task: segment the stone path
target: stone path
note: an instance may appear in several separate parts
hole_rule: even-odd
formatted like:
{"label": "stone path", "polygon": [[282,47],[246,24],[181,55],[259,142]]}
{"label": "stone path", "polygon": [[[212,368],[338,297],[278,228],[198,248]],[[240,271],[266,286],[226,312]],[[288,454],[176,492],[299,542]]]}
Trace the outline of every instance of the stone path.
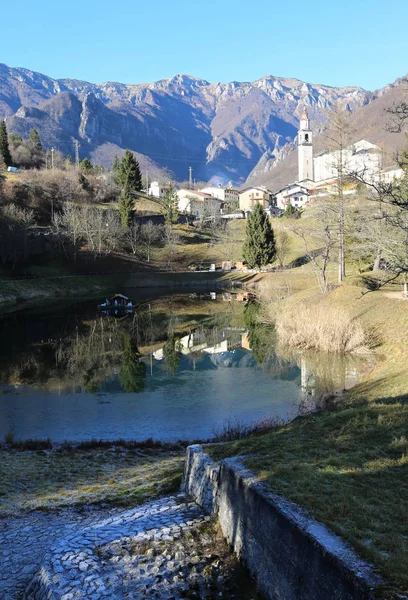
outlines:
{"label": "stone path", "polygon": [[[113,598],[165,598],[163,589],[160,596],[154,596],[152,586],[160,583],[170,577],[169,566],[159,553],[151,552],[149,569],[144,568],[130,556],[118,556],[114,549],[130,541],[134,544],[146,544],[146,552],[157,543],[175,542],[187,531],[208,520],[197,505],[187,500],[182,493],[151,502],[131,510],[112,509],[95,511],[83,516],[73,511],[67,511],[56,514],[32,513],[27,516],[0,521],[0,598],[4,600],[58,598],[64,600]],[[170,561],[170,568],[174,568],[173,578],[180,570],[182,561]],[[134,583],[131,597],[127,591],[130,580]],[[144,595],[146,589],[151,589],[151,593]],[[24,591],[31,580],[28,592]],[[190,556],[183,559],[188,562]]]}

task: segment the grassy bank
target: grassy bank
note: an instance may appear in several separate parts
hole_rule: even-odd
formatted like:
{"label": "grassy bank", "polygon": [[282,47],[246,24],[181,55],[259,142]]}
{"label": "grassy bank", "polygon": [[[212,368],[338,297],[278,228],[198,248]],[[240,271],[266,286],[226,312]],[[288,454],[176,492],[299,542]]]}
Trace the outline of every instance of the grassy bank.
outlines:
{"label": "grassy bank", "polygon": [[159,496],[178,490],[181,482],[184,456],[184,450],[181,446],[170,449],[127,444],[86,444],[81,447],[62,446],[59,450],[37,449],[0,448],[0,517],[28,510],[47,510],[65,507],[95,504],[105,504],[121,506],[134,506]]}
{"label": "grassy bank", "polygon": [[363,295],[353,279],[324,296],[318,296],[312,286],[305,286],[288,301],[293,304],[313,298],[313,302],[323,314],[334,308],[347,309],[352,319],[358,319],[371,334],[376,343],[377,361],[374,368],[359,385],[346,395],[344,402],[333,410],[297,420],[270,433],[212,448],[211,453],[216,458],[249,454],[255,455],[246,461],[248,466],[273,485],[274,490],[310,510],[317,519],[325,523],[349,542],[366,559],[374,563],[384,578],[389,581],[384,590],[384,597],[392,597],[392,590],[408,591],[408,522],[406,517],[408,508],[408,383],[406,372],[408,361],[408,303],[399,299],[399,295],[388,290]]}

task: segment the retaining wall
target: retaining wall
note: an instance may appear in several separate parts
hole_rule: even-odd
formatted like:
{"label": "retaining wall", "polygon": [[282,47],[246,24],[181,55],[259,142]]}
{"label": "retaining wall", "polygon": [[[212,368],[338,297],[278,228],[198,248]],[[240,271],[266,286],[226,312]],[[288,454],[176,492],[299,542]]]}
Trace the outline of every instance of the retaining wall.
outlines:
{"label": "retaining wall", "polygon": [[224,286],[231,281],[223,272],[211,272],[151,272],[133,273],[129,275],[125,282],[125,287],[130,288],[165,287],[171,287],[175,288],[182,287],[194,287],[211,288]]}
{"label": "retaining wall", "polygon": [[225,537],[253,575],[260,591],[269,600],[367,600],[375,597],[375,588],[381,584],[381,580],[373,571],[372,567],[360,559],[345,542],[295,504],[275,494],[243,465],[243,457],[223,460],[218,466],[206,453],[204,447],[195,445],[188,448],[183,487],[201,507],[216,514]]}

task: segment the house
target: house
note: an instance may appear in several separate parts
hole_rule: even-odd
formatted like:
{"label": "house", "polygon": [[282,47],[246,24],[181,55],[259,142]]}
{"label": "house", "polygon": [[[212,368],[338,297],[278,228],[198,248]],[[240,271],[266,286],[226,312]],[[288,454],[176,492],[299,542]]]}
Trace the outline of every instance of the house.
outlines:
{"label": "house", "polygon": [[252,211],[256,204],[260,204],[266,210],[273,202],[274,195],[271,191],[263,186],[258,187],[249,187],[242,190],[239,195],[239,204],[240,210],[247,212]]}
{"label": "house", "polygon": [[178,202],[178,210],[195,216],[199,218],[210,217],[221,213],[222,201],[204,192],[185,189],[177,190]]}
{"label": "house", "polygon": [[306,187],[307,184],[303,185],[299,183],[295,183],[290,185],[283,188],[276,193],[276,205],[278,209],[285,210],[290,203],[294,208],[300,208],[304,206],[307,202],[309,198],[310,186]]}
{"label": "house", "polygon": [[149,186],[148,193],[151,197],[152,196],[159,198],[162,198],[164,194],[164,186],[160,184],[160,183],[156,181],[152,181]]}
{"label": "house", "polygon": [[224,203],[230,203],[239,202],[239,191],[232,188],[225,188],[214,186],[209,186],[204,188],[200,189],[201,192],[209,194],[214,197],[220,200]]}

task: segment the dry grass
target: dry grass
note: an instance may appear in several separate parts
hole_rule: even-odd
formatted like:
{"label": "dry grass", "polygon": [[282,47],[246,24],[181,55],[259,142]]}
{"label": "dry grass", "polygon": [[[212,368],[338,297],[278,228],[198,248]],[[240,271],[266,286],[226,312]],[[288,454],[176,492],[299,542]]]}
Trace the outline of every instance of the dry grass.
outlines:
{"label": "dry grass", "polygon": [[335,352],[339,353],[350,352],[362,349],[366,345],[367,337],[362,323],[357,319],[353,319],[344,307],[334,305],[323,310],[318,303],[313,303],[309,301],[287,307],[277,314],[275,324],[280,343],[292,347],[302,349],[316,349],[328,352]]}

